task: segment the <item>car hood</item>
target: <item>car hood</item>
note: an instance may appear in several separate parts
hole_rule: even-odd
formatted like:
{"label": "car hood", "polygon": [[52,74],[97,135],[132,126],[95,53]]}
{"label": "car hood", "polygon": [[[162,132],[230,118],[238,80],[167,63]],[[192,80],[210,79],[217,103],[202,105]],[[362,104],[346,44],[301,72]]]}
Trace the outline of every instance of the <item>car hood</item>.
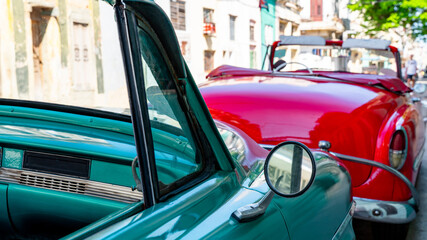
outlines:
{"label": "car hood", "polygon": [[[335,80],[329,78],[309,76],[301,77],[257,76],[253,77],[227,78],[212,80],[199,86],[203,96],[213,117],[224,122],[234,125],[241,129],[260,144],[268,144],[275,145],[286,140],[293,140],[302,142],[311,148],[317,148],[319,140],[326,140],[332,143],[331,151],[368,159],[374,159],[377,136],[384,119],[399,105],[398,95],[380,88]],[[346,164],[350,172],[358,172],[352,175],[353,186],[360,186],[369,176],[371,167],[354,164]]]}

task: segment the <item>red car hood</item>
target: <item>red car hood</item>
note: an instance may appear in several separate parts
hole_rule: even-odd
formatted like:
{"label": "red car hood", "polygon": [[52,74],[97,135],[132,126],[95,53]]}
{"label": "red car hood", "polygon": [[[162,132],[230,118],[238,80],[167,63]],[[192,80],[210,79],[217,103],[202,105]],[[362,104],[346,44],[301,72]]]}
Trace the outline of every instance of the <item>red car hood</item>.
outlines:
{"label": "red car hood", "polygon": [[[293,78],[272,76],[255,76],[212,80],[200,86],[200,90],[208,106],[213,118],[232,124],[243,130],[258,143],[275,145],[286,140],[293,140],[302,142],[311,148],[317,148],[319,140],[326,140],[332,143],[331,151],[363,158],[374,159],[377,136],[383,121],[398,106],[398,95],[376,87],[344,82],[321,77],[297,77]],[[352,176],[353,186],[358,186],[365,182],[370,175],[371,167],[356,164],[346,163]]]}

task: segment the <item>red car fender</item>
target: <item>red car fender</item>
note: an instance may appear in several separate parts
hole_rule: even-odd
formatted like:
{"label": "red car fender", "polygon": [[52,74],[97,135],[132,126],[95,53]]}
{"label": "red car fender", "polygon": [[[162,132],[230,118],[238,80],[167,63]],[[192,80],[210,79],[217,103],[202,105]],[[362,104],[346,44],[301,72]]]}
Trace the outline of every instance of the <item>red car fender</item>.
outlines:
{"label": "red car fender", "polygon": [[[414,170],[414,160],[421,150],[423,145],[421,144],[415,145],[414,143],[421,143],[424,141],[417,141],[417,137],[421,135],[423,138],[424,128],[423,124],[418,124],[414,122],[417,119],[421,119],[418,113],[413,105],[404,104],[399,107],[391,117],[384,122],[380,129],[378,136],[374,160],[387,165],[390,166],[389,157],[389,153],[390,145],[394,132],[398,130],[404,130],[407,136],[407,141],[408,147],[406,160],[403,167],[399,170],[413,183],[415,183],[415,177],[418,169]],[[410,191],[402,181],[392,174],[381,169],[374,167],[369,178],[364,184],[354,189],[356,195],[362,197],[366,196],[374,199],[400,201],[408,200],[411,196]],[[416,130],[415,126],[421,126]],[[381,186],[381,188],[375,188],[375,186]]]}

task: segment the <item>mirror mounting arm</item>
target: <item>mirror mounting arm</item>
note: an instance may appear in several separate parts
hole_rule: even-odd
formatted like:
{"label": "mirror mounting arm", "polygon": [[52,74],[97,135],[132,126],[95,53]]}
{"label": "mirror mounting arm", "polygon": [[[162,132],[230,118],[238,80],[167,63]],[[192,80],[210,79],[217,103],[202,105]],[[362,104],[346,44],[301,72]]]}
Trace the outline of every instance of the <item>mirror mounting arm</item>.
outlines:
{"label": "mirror mounting arm", "polygon": [[264,214],[266,210],[273,198],[275,194],[273,191],[269,190],[265,196],[262,199],[255,203],[251,204],[249,204],[240,208],[233,212],[232,216],[239,222],[248,222],[256,219]]}
{"label": "mirror mounting arm", "polygon": [[415,187],[412,183],[407,177],[397,170],[389,166],[382,163],[371,160],[355,157],[337,153],[333,152],[329,152],[333,155],[337,157],[342,160],[347,161],[368,165],[383,169],[384,170],[394,175],[404,182],[406,184],[410,191],[414,200],[414,206],[413,204],[414,209],[418,212],[419,208],[419,196],[417,191]]}
{"label": "mirror mounting arm", "polygon": [[185,89],[187,82],[185,78],[179,78],[178,81],[178,85],[181,89],[183,94],[186,95],[186,89]]}
{"label": "mirror mounting arm", "polygon": [[136,184],[136,186],[132,186],[132,191],[138,190],[136,191],[142,192],[142,182],[137,174],[136,170],[138,162],[138,158],[136,156],[132,162],[132,175],[134,180]]}

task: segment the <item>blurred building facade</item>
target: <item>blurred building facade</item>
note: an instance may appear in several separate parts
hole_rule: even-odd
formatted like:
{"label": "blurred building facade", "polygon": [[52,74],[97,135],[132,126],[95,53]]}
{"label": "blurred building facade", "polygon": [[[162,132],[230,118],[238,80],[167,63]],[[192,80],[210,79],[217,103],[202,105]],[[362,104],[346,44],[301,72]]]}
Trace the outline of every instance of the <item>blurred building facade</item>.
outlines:
{"label": "blurred building facade", "polygon": [[205,76],[213,69],[223,64],[235,65],[236,66],[257,68],[260,64],[261,54],[261,18],[258,0],[207,0],[203,1],[195,0],[155,0],[163,8],[170,18],[175,29],[181,48],[182,53],[197,83],[205,80]]}
{"label": "blurred building facade", "polygon": [[[280,35],[294,36],[305,35],[312,35],[321,36],[327,39],[342,39],[347,37],[350,32],[350,14],[347,8],[348,0],[212,0],[200,1],[194,0],[154,0],[166,11],[174,25],[182,52],[197,82],[205,81],[205,76],[213,69],[221,65],[226,64],[243,67],[260,68],[268,45],[279,39]],[[299,48],[293,47],[289,56],[294,56],[298,54]]]}
{"label": "blurred building facade", "polygon": [[[90,43],[91,39],[88,35],[93,34],[99,26],[94,16],[99,17],[99,8],[90,1],[71,1],[61,0],[57,1],[51,0],[44,1],[32,0],[7,1],[8,7],[0,9],[2,42],[0,47],[1,57],[1,79],[16,79],[16,81],[1,81],[2,96],[6,97],[16,95],[27,96],[42,100],[44,96],[59,97],[55,92],[60,92],[64,89],[61,85],[72,85],[74,89],[103,91],[102,82],[97,86],[89,85],[85,78],[96,78],[97,68],[100,58],[94,53],[99,51],[99,44]],[[70,76],[67,68],[77,68],[81,71],[75,71],[75,76]],[[74,58],[70,58],[69,52],[74,52]],[[54,79],[62,79],[64,82],[59,82]]]}
{"label": "blurred building facade", "polygon": [[[118,36],[111,30],[111,26],[116,27],[113,16],[113,8],[106,3],[98,0],[15,0],[6,2],[0,10],[0,98],[14,98],[61,103],[83,106],[99,106],[99,102],[110,99],[109,104],[122,107],[128,105],[127,95],[120,98],[114,98],[126,92],[123,78],[121,84],[117,84],[118,76],[124,77],[121,57],[118,42]],[[105,61],[103,54],[109,59]],[[117,45],[111,47],[111,43]]]}
{"label": "blurred building facade", "polygon": [[[79,99],[87,105],[97,106],[99,102],[111,101],[109,106],[118,107],[127,106],[127,97],[121,97],[126,91],[124,81],[116,81],[123,78],[123,72],[119,46],[110,45],[119,37],[111,28],[114,24],[112,7],[99,0],[8,0],[0,10],[0,97],[5,98],[17,97],[43,101],[62,102],[72,99]],[[321,36],[327,39],[345,39],[350,37],[365,38],[369,37],[361,26],[363,22],[358,18],[357,13],[350,13],[347,8],[348,0],[166,0],[155,0],[169,16],[176,31],[183,56],[189,66],[195,80],[199,83],[205,81],[205,76],[213,69],[224,64],[260,69],[268,45],[279,39],[279,35],[312,35]],[[397,29],[377,35],[380,38],[387,39],[403,51],[403,59],[417,52],[417,44]],[[354,51],[351,56],[353,66],[360,68],[369,63],[363,63],[361,55]],[[286,61],[290,61],[301,52],[298,47],[289,47]],[[424,55],[415,54],[415,59],[424,66],[426,62],[422,63]]]}
{"label": "blurred building facade", "polygon": [[348,21],[348,11],[347,7],[348,0],[301,0],[301,5],[304,6],[303,10],[301,12],[302,23],[301,24],[301,35],[307,35],[320,36],[326,39],[342,39],[345,29],[346,31],[344,23]]}
{"label": "blurred building facade", "polygon": [[349,12],[346,6],[349,1],[347,0],[343,0],[344,5],[342,4],[345,9],[342,10],[342,12],[347,12],[347,19],[344,23],[348,23],[348,27],[346,24],[346,29],[343,34],[343,39],[352,38],[358,38],[363,39],[376,38],[380,39],[389,40],[393,46],[398,48],[402,59],[402,63],[405,63],[409,56],[413,54],[415,59],[419,65],[419,70],[425,67],[427,63],[426,56],[427,58],[427,54],[423,51],[425,43],[417,41],[411,38],[408,32],[407,33],[408,29],[402,26],[373,34],[374,33],[367,33],[366,29],[362,26],[368,24],[360,17],[359,12]]}

